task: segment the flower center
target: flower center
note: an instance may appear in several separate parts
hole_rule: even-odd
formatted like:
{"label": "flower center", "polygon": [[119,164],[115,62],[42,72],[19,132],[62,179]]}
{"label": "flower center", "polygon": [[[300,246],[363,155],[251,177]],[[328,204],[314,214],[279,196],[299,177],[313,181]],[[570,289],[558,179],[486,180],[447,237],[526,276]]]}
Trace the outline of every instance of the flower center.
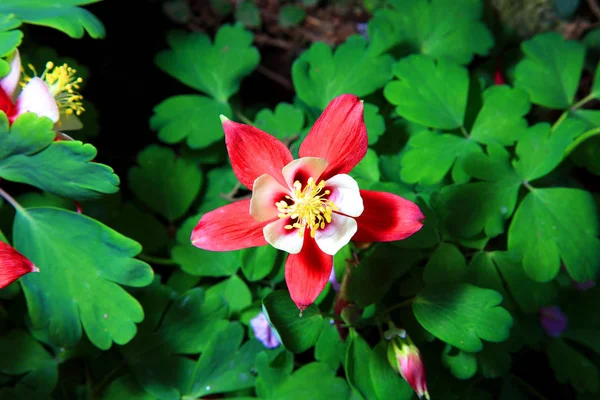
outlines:
{"label": "flower center", "polygon": [[307,226],[310,230],[311,237],[315,238],[315,233],[319,228],[323,229],[326,223],[330,223],[332,212],[338,210],[334,203],[326,198],[331,192],[328,190],[323,190],[325,186],[325,181],[321,181],[317,185],[312,177],[308,179],[306,186],[302,189],[302,184],[298,181],[294,181],[292,194],[284,197],[292,202],[292,204],[282,200],[276,203],[277,208],[280,213],[278,218],[291,218],[295,221],[290,225],[286,225],[284,229],[298,229],[299,236],[303,237]]}
{"label": "flower center", "polygon": [[[68,66],[66,63],[60,66],[55,66],[54,62],[48,62],[45,69],[40,77],[45,82],[48,87],[50,92],[55,99],[59,110],[63,111],[68,116],[73,114],[80,115],[85,110],[81,101],[84,98],[78,92],[82,78],[76,76],[76,70]],[[34,75],[38,75],[33,65],[29,64],[28,67],[33,71]],[[32,78],[25,76],[23,86]]]}

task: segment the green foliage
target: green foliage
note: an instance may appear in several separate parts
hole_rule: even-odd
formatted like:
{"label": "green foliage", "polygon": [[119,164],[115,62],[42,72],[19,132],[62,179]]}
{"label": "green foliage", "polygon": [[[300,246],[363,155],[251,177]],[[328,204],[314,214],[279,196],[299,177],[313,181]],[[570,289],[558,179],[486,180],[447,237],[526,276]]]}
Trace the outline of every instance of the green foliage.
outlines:
{"label": "green foliage", "polygon": [[300,24],[305,19],[306,13],[303,8],[291,4],[282,6],[279,11],[278,19],[280,26],[284,27],[288,27],[293,26]]}

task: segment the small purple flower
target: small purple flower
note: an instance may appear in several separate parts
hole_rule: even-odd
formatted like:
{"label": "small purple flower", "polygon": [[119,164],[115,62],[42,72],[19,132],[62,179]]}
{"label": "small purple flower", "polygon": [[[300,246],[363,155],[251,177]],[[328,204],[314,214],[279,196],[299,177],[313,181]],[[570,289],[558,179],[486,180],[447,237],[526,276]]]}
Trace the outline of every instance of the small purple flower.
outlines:
{"label": "small purple flower", "polygon": [[558,337],[567,329],[568,321],[566,316],[561,310],[558,306],[552,306],[550,307],[542,307],[540,310],[540,322],[545,331],[548,336],[553,337]]}
{"label": "small purple flower", "polygon": [[279,337],[274,329],[270,325],[264,313],[265,312],[260,312],[257,316],[250,320],[250,324],[253,330],[256,339],[260,341],[264,346],[271,349],[280,346],[280,341]]}
{"label": "small purple flower", "polygon": [[332,268],[331,275],[330,273],[329,281],[336,292],[339,292],[340,288],[341,287],[339,282],[337,281],[335,272],[335,268]]}
{"label": "small purple flower", "polygon": [[367,40],[369,40],[368,31],[368,24],[366,23],[358,23],[357,22],[356,27],[357,32]]}
{"label": "small purple flower", "polygon": [[587,280],[589,281],[578,283],[580,282],[574,282],[573,285],[574,288],[579,291],[584,292],[596,286],[596,282],[592,280]]}

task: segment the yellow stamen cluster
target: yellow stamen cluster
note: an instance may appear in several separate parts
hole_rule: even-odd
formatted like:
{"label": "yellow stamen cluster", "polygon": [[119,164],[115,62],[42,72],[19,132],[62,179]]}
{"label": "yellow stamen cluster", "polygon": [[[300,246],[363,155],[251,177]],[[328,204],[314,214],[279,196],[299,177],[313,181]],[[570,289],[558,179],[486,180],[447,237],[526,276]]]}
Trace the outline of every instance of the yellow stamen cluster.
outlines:
{"label": "yellow stamen cluster", "polygon": [[[60,66],[56,66],[53,62],[48,62],[44,71],[40,77],[47,85],[51,94],[55,98],[58,108],[63,111],[68,116],[73,114],[80,115],[85,111],[81,101],[83,97],[78,91],[82,82],[82,78],[76,76],[76,70],[68,66],[66,63]],[[33,72],[35,77],[37,75],[36,71],[32,64],[27,65]],[[23,86],[33,78],[25,76]]]}
{"label": "yellow stamen cluster", "polygon": [[299,181],[295,181],[293,185],[294,189],[291,196],[287,195],[284,197],[293,203],[289,204],[284,199],[276,203],[277,208],[280,213],[278,218],[290,218],[295,220],[293,224],[284,226],[286,230],[297,228],[299,236],[303,237],[307,226],[310,230],[311,237],[315,237],[316,232],[319,228],[323,229],[326,223],[330,223],[332,212],[338,210],[334,203],[324,197],[330,194],[330,190],[323,190],[325,187],[325,181],[321,181],[317,185],[312,177],[310,177],[304,189]]}

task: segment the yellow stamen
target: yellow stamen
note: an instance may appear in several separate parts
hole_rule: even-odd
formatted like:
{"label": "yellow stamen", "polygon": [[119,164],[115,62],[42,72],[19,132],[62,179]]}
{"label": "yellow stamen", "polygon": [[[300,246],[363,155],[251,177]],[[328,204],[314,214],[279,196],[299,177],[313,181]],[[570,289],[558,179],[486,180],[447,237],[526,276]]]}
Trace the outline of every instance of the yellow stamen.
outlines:
{"label": "yellow stamen", "polygon": [[290,225],[286,225],[284,228],[289,230],[294,229],[298,229],[299,236],[303,237],[306,229],[310,229],[310,235],[314,238],[317,230],[325,227],[326,223],[330,223],[332,212],[338,210],[334,203],[326,198],[323,198],[330,194],[330,190],[323,190],[325,187],[325,181],[321,181],[317,185],[312,177],[308,179],[306,186],[302,189],[302,184],[298,181],[294,182],[291,196],[285,196],[293,204],[289,204],[283,200],[275,203],[279,212],[278,218],[291,218],[295,221]]}
{"label": "yellow stamen", "polygon": [[[44,71],[39,77],[45,82],[48,87],[50,92],[55,99],[59,110],[63,111],[68,116],[73,114],[80,115],[85,111],[81,101],[83,97],[78,91],[82,82],[82,78],[76,76],[76,70],[68,66],[66,63],[60,66],[56,66],[53,62],[47,62]],[[25,86],[32,78],[38,75],[32,64],[27,65],[33,71],[33,77],[26,76],[25,73],[21,85]]]}

